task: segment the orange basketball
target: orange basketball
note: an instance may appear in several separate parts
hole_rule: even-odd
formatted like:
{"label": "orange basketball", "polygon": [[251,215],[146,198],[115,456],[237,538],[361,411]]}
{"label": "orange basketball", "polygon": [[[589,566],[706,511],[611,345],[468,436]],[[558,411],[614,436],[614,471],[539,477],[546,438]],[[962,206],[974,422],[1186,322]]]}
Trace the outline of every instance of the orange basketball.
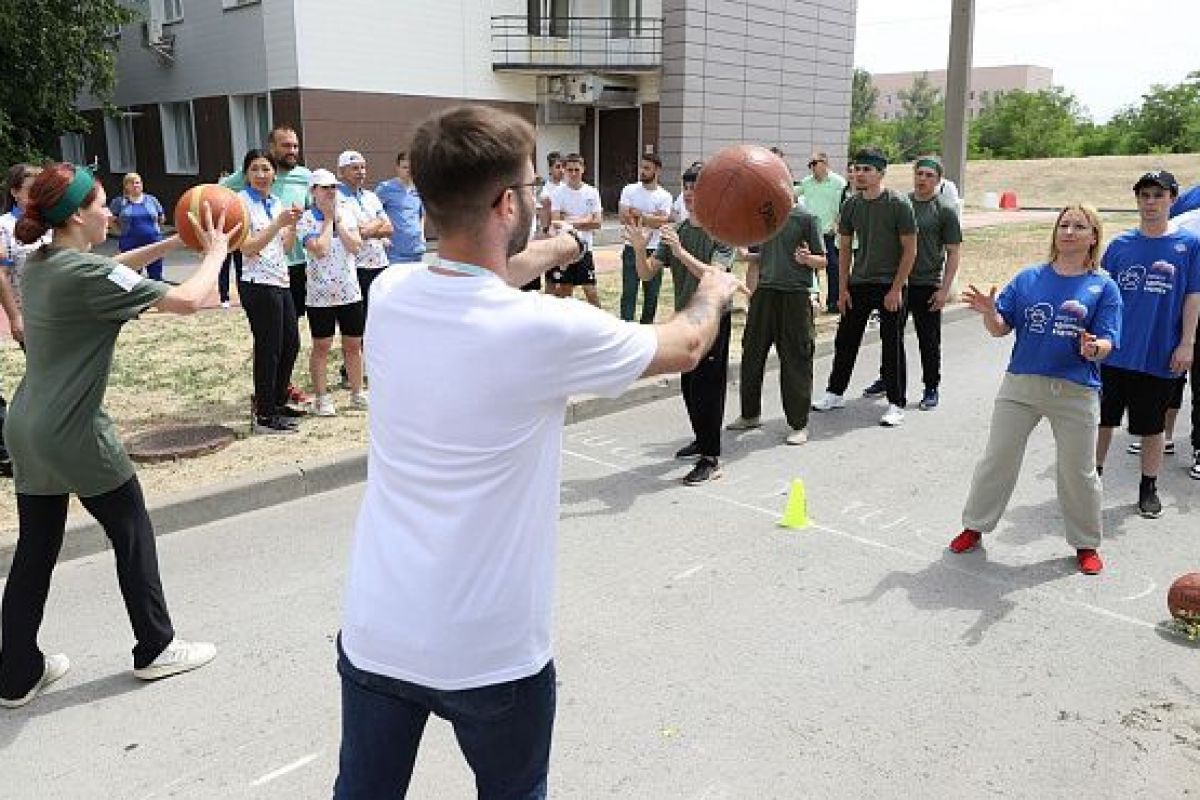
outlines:
{"label": "orange basketball", "polygon": [[692,216],[698,224],[717,240],[729,245],[746,246],[758,244],[770,239],[784,226],[794,201],[791,173],[783,160],[764,147],[743,144],[724,148],[703,164],[695,188]]}
{"label": "orange basketball", "polygon": [[1174,618],[1184,620],[1200,620],[1200,572],[1185,573],[1175,580],[1169,589],[1167,597],[1167,604],[1171,614]]}
{"label": "orange basketball", "polygon": [[192,211],[199,222],[203,224],[203,203],[207,202],[211,207],[212,218],[215,225],[224,209],[225,215],[224,230],[229,231],[241,222],[242,227],[230,241],[229,250],[237,250],[246,238],[248,230],[245,208],[236,193],[225,187],[214,184],[200,184],[186,191],[177,201],[174,212],[174,221],[176,229],[185,245],[194,250],[202,249],[189,215]]}

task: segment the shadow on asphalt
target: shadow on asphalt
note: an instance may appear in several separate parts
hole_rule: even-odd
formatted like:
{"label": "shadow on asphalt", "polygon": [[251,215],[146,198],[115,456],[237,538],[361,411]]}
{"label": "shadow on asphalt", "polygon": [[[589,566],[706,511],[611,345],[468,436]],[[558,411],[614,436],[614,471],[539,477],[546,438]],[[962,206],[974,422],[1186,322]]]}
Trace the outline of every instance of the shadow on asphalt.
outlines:
{"label": "shadow on asphalt", "polygon": [[0,712],[0,751],[5,750],[17,740],[26,722],[37,717],[52,715],[64,709],[87,705],[142,689],[147,684],[134,678],[126,671],[61,689],[52,687],[23,708]]}

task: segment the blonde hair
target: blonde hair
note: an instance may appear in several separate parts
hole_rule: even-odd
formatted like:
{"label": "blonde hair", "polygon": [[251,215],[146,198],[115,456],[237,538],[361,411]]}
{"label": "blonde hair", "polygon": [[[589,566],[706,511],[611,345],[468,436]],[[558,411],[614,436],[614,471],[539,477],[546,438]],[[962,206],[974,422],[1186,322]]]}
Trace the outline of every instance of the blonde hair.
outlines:
{"label": "blonde hair", "polygon": [[1083,204],[1069,204],[1061,209],[1056,218],[1051,237],[1048,261],[1052,263],[1058,258],[1059,254],[1057,243],[1057,235],[1058,227],[1066,213],[1076,210],[1085,216],[1095,235],[1095,239],[1088,251],[1087,266],[1088,270],[1094,272],[1099,268],[1100,253],[1103,240],[1103,224],[1096,209],[1091,206]]}
{"label": "blonde hair", "polygon": [[122,187],[123,191],[127,190],[130,183],[134,180],[143,180],[139,173],[135,172],[130,172],[125,174],[122,181]]}

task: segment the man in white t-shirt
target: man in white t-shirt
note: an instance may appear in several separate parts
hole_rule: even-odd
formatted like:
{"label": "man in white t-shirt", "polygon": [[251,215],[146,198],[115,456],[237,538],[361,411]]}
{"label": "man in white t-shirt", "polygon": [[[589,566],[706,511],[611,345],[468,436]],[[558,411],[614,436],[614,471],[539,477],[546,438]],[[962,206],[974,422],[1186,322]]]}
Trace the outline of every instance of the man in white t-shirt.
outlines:
{"label": "man in white t-shirt", "polygon": [[[659,185],[661,159],[653,154],[642,155],[639,170],[639,182],[628,184],[622,190],[619,201],[619,213],[621,224],[644,227],[650,230],[646,255],[652,255],[657,249],[660,238],[658,228],[670,220],[673,199],[670,193]],[[627,240],[622,252],[622,292],[620,302],[620,318],[627,321],[634,320],[639,285],[643,286],[643,308],[640,320],[644,325],[654,322],[662,279],[662,271],[657,271],[649,281],[640,281],[636,267],[636,254]]]}
{"label": "man in white t-shirt", "polygon": [[703,273],[692,302],[666,325],[644,326],[626,323],[577,301],[563,301],[516,289],[544,269],[574,261],[584,248],[573,229],[527,245],[535,209],[532,126],[512,114],[485,106],[461,106],[437,113],[420,124],[409,148],[415,184],[440,235],[438,258],[425,271],[384,273],[375,284],[366,349],[372,384],[367,484],[351,550],[338,662],[342,683],[342,746],[334,798],[402,797],[407,789],[423,729],[431,712],[450,721],[482,797],[545,797],[556,692],[551,640],[563,419],[569,396],[585,393],[617,395],[639,376],[693,369],[712,344],[737,280],[714,269]]}
{"label": "man in white t-shirt", "polygon": [[585,162],[581,155],[573,153],[564,158],[566,179],[551,195],[552,219],[569,223],[578,233],[585,245],[584,251],[579,259],[570,265],[549,271],[546,276],[550,293],[560,297],[571,297],[576,286],[581,287],[588,302],[597,308],[601,307],[597,288],[592,250],[593,232],[601,227],[602,207],[599,193],[595,188],[583,181]]}

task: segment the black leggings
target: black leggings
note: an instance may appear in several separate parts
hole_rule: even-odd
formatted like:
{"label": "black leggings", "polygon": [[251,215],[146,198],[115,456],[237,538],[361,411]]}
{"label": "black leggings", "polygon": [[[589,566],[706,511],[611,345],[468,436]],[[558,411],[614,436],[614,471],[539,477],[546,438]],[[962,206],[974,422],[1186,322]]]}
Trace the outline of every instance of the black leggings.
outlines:
{"label": "black leggings", "polygon": [[255,394],[255,413],[261,417],[274,416],[287,401],[287,391],[300,346],[298,322],[292,296],[288,288],[245,282],[241,282],[238,287],[241,301],[253,334],[253,375]]}
{"label": "black leggings", "polygon": [[[36,643],[50,586],[51,575],[62,546],[69,501],[69,495],[30,495],[18,493],[19,536],[0,609],[0,696],[10,699],[22,697],[40,680],[44,670],[44,655]],[[136,640],[132,653],[135,669],[149,665],[175,637],[160,581],[154,533],[137,476],[109,493],[79,498],[87,511],[101,524],[113,547],[119,585]]]}

